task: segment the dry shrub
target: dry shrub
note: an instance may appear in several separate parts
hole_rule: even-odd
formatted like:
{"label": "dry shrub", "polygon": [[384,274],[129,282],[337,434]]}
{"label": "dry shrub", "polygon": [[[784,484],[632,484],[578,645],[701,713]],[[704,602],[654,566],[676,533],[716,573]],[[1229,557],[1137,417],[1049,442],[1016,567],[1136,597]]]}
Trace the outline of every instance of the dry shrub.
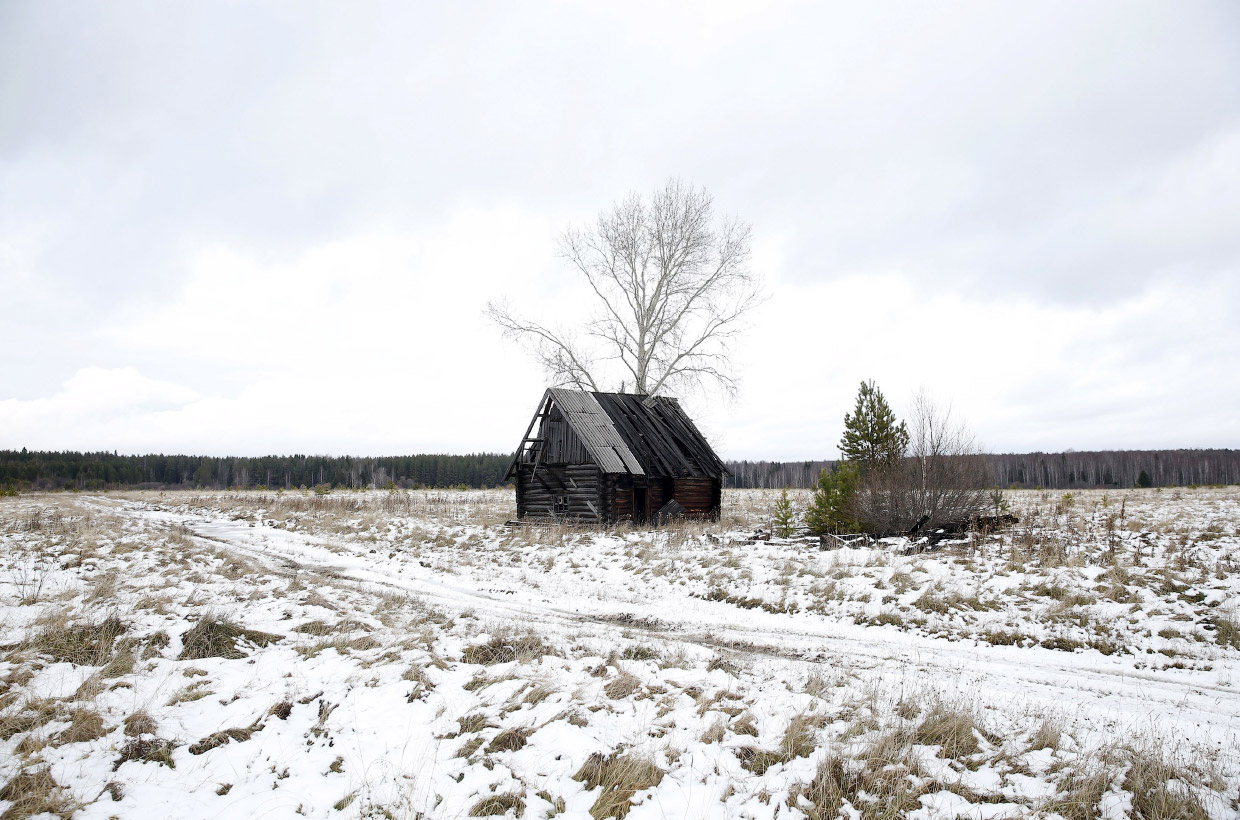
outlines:
{"label": "dry shrub", "polygon": [[63,818],[70,818],[77,807],[62,787],[58,785],[47,768],[25,769],[19,772],[0,789],[0,800],[9,801],[11,805],[0,816],[0,820],[18,820],[46,813]]}
{"label": "dry shrub", "polygon": [[505,793],[485,797],[478,801],[469,811],[469,817],[481,817],[505,815],[509,810],[514,811],[515,817],[522,817],[525,807],[524,799],[519,795],[514,793]]}
{"label": "dry shrub", "polygon": [[601,792],[589,811],[595,820],[613,817],[622,820],[626,817],[632,805],[631,800],[637,792],[656,787],[661,781],[665,772],[647,759],[617,752],[607,756],[597,753],[591,754],[573,778],[584,784],[586,790],[601,788]]}
{"label": "dry shrub", "polygon": [[243,639],[259,646],[266,646],[274,642],[281,640],[280,636],[243,628],[235,624],[208,614],[183,635],[183,648],[177,660],[214,658],[237,659],[247,656],[237,646],[238,641]]}
{"label": "dry shrub", "polygon": [[464,650],[463,661],[470,664],[493,665],[516,661],[527,662],[548,655],[555,654],[555,650],[543,642],[539,636],[528,634],[523,636],[497,635],[484,644],[471,645]]}

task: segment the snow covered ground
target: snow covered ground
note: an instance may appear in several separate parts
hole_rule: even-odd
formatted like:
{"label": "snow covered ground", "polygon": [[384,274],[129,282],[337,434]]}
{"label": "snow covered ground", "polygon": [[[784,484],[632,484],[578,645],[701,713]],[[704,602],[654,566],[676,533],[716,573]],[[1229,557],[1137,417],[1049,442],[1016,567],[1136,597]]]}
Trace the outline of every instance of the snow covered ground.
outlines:
{"label": "snow covered ground", "polygon": [[1001,535],[908,555],[908,542],[824,551],[811,540],[752,541],[754,527],[768,527],[775,496],[758,490],[728,493],[724,522],[645,529],[506,528],[513,500],[506,491],[39,495],[0,499],[0,806],[4,820],[47,812],[68,817],[551,817],[1130,817],[1240,818],[1240,488],[1007,494],[1021,524]]}

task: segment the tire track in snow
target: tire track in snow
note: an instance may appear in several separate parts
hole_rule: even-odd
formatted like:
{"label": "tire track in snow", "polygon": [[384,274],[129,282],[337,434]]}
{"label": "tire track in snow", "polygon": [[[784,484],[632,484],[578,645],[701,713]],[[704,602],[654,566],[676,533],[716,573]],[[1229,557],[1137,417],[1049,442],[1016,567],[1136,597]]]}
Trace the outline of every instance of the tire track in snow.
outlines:
{"label": "tire track in snow", "polygon": [[[482,616],[530,627],[551,627],[566,633],[588,626],[642,632],[662,641],[735,652],[777,662],[836,664],[848,674],[899,679],[910,686],[986,695],[989,702],[1040,706],[1058,712],[1073,705],[1089,713],[1080,715],[1101,726],[1161,728],[1203,736],[1222,749],[1240,748],[1240,695],[1228,687],[1138,670],[1121,658],[948,640],[822,619],[811,628],[804,620],[814,616],[784,616],[739,609],[729,604],[692,599],[675,602],[648,602],[647,607],[677,605],[677,618],[665,630],[642,625],[641,618],[656,614],[630,603],[607,611],[585,611],[587,599],[575,598],[576,609],[530,598],[516,599],[450,581],[428,567],[424,576],[391,575],[374,567],[387,558],[350,549],[346,543],[222,518],[166,512],[126,501],[122,510],[156,522],[186,525],[195,537],[255,560],[271,572],[286,577],[302,572],[364,588],[400,591],[454,611],[475,610]],[[636,615],[636,623],[617,623],[624,614]]]}

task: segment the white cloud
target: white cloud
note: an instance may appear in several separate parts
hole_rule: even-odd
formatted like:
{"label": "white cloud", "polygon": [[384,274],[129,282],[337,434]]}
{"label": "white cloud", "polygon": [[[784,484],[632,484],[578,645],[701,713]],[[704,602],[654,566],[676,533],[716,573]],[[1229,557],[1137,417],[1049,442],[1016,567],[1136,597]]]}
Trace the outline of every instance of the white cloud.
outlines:
{"label": "white cloud", "polygon": [[[542,376],[480,319],[484,302],[507,294],[518,307],[570,322],[589,312],[579,287],[554,257],[554,236],[631,190],[646,190],[675,173],[712,190],[720,210],[755,224],[754,266],[769,277],[774,295],[736,350],[745,387],[740,405],[693,402],[725,453],[788,458],[830,455],[859,380],[875,377],[898,406],[922,383],[953,400],[990,446],[1001,449],[1113,446],[1238,445],[1233,380],[1240,254],[1233,214],[1240,208],[1240,58],[1233,12],[1225,3],[1166,8],[1105,2],[886,9],[862,4],[525,4],[478,11],[461,5],[296,9],[278,4],[229,7],[94,5],[67,15],[53,3],[15,5],[0,28],[0,185],[0,445],[237,452],[509,449],[537,399]],[[69,387],[92,372],[105,383]]]}

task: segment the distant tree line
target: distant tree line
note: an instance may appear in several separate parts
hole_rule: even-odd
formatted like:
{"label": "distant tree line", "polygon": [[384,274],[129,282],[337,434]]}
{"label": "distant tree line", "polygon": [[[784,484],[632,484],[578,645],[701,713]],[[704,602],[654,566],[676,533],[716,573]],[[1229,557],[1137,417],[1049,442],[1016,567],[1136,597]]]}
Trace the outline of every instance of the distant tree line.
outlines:
{"label": "distant tree line", "polygon": [[[984,456],[993,487],[1069,489],[1146,486],[1180,486],[1240,483],[1240,450],[1212,449],[1204,450],[1080,451],[1061,453],[989,454]],[[822,469],[834,467],[834,461],[809,461],[787,462],[746,460],[725,462],[733,475],[727,479],[727,486],[741,488],[813,488]]]}
{"label": "distant tree line", "polygon": [[511,455],[482,453],[465,455],[427,454],[391,457],[309,456],[219,457],[176,455],[121,455],[105,452],[31,452],[23,451],[0,451],[0,486],[24,490],[134,488],[162,489],[185,488],[293,488],[326,485],[339,488],[388,487],[493,487],[501,484]]}
{"label": "distant tree line", "polygon": [[[270,456],[249,458],[172,455],[124,456],[110,453],[0,451],[0,486],[21,489],[202,488],[253,487],[283,488],[312,487],[325,484],[335,487],[401,487],[500,486],[511,456],[507,454],[428,454],[393,457]],[[992,486],[1059,489],[1147,486],[1178,486],[1240,483],[1240,450],[1215,449],[1211,450],[1092,451],[1059,453],[985,454]],[[836,462],[825,460],[786,462],[741,460],[725,462],[732,473],[726,486],[738,488],[814,488],[823,469],[831,469]]]}

